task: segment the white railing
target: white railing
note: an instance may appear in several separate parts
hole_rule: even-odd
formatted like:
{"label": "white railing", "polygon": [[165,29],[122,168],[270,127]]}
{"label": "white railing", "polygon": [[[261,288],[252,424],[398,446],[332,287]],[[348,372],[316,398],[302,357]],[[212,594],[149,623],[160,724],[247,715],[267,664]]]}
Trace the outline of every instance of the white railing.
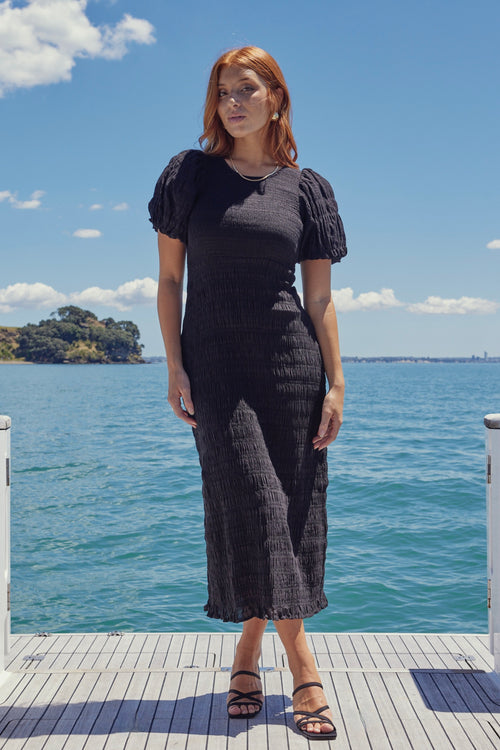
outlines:
{"label": "white railing", "polygon": [[11,422],[10,417],[0,415],[0,672],[4,672],[7,655],[9,651],[10,625],[10,432]]}
{"label": "white railing", "polygon": [[487,464],[486,481],[487,494],[488,578],[488,608],[490,647],[490,651],[494,657],[494,666],[495,672],[500,673],[500,414],[489,414],[484,417],[484,422],[486,429],[486,460]]}

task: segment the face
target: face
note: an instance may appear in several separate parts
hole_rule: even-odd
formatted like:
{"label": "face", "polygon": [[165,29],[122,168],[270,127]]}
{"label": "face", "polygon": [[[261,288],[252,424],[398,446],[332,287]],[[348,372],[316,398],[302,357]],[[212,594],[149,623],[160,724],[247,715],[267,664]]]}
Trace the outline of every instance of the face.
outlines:
{"label": "face", "polygon": [[271,115],[271,107],[268,95],[268,88],[262,79],[252,70],[233,66],[229,66],[222,69],[219,78],[218,89],[219,101],[217,110],[223,125],[229,134],[235,138],[239,138],[263,131],[268,127]]}

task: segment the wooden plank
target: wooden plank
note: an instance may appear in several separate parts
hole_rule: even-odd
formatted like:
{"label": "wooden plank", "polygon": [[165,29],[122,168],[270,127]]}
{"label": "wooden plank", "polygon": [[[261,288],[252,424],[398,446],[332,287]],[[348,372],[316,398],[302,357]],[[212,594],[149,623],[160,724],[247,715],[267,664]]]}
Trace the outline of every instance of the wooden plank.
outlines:
{"label": "wooden plank", "polygon": [[[438,675],[433,675],[428,672],[420,672],[415,673],[422,696],[423,695],[428,708],[433,712],[441,725],[452,747],[462,750],[472,750],[474,746],[471,742],[461,726],[454,716],[446,699],[435,678]],[[440,675],[446,678],[448,675]]]}
{"label": "wooden plank", "polygon": [[[341,675],[340,685],[337,681],[338,674],[333,680],[331,675],[321,675],[321,681],[322,681],[327,703],[330,707],[337,732],[337,739],[328,743],[328,745],[336,750],[349,750],[351,746],[348,739],[351,739],[352,745],[357,750],[364,750],[369,747],[366,739],[366,735],[359,719],[359,715],[356,711],[358,721],[354,721],[352,728],[349,729],[349,737],[344,720],[344,716],[340,706],[341,694],[343,688],[347,688],[348,694],[352,700],[352,692],[348,683],[346,675]],[[345,709],[349,699],[346,695],[341,697],[345,700],[344,707]],[[358,737],[357,729],[361,726],[361,737]]]}
{"label": "wooden plank", "polygon": [[391,750],[391,746],[378,710],[375,704],[365,675],[360,673],[353,673],[349,675],[349,679],[355,698],[359,713],[367,735],[373,747],[379,750]]}
{"label": "wooden plank", "polygon": [[[366,645],[368,652],[373,660],[374,666],[381,669],[390,667],[389,661],[384,651],[384,646],[385,642],[383,639],[382,634],[373,634],[365,633],[363,635],[363,639]],[[390,648],[390,654],[392,651],[392,645]]]}
{"label": "wooden plank", "polygon": [[291,676],[289,672],[274,671],[265,673],[265,678],[263,687],[265,698],[263,710],[255,719],[250,722],[249,744],[250,748],[272,747],[281,749],[291,745],[290,734],[288,728],[289,722],[286,710],[291,704],[291,692],[293,688]]}
{"label": "wooden plank", "polygon": [[143,673],[133,673],[123,696],[121,704],[115,713],[115,717],[111,727],[111,732],[105,743],[106,750],[123,750],[131,734],[135,732],[139,728],[137,724],[137,715],[143,696],[148,677],[148,675]]}
{"label": "wooden plank", "polygon": [[71,733],[75,724],[79,717],[98,679],[98,674],[95,673],[91,674],[80,674],[78,683],[70,699],[63,708],[63,712],[55,723],[50,736],[42,750],[62,750],[66,742],[67,738]]}
{"label": "wooden plank", "polygon": [[429,745],[425,744],[421,747],[430,747],[439,750],[458,750],[458,748],[454,748],[437,717],[435,712],[429,708],[420,686],[416,680],[413,674],[402,672],[397,675],[399,681],[406,696],[416,715],[420,721],[428,738]]}
{"label": "wooden plank", "polygon": [[[64,750],[81,750],[87,742],[92,729],[106,700],[116,676],[111,673],[104,673],[97,676],[97,680],[92,686],[87,698],[86,702],[82,703],[81,709],[77,716],[76,720],[64,746]],[[76,712],[77,706],[74,707]]]}
{"label": "wooden plank", "polygon": [[135,717],[135,726],[134,731],[130,733],[125,745],[125,750],[144,750],[149,747],[148,739],[163,686],[165,675],[161,673],[151,673],[148,676],[140,704],[137,709]]}
{"label": "wooden plank", "polygon": [[[474,712],[472,705],[470,685],[468,681],[468,676],[466,673],[460,674],[454,673],[447,675],[442,674],[438,676],[438,686],[454,713],[457,720],[460,724],[467,735],[472,745],[483,750],[497,746],[498,748],[498,743],[492,743],[491,738],[485,730],[485,722],[480,722]],[[490,726],[490,735],[494,734],[493,733]]]}
{"label": "wooden plank", "polygon": [[[408,739],[408,746],[411,748],[424,748],[430,745],[429,738],[424,728],[424,724],[419,717],[409,697],[405,691],[400,678],[400,674],[392,673],[382,673],[381,678],[395,708],[399,719],[403,726]],[[392,729],[389,734],[391,743],[394,745]]]}
{"label": "wooden plank", "polygon": [[215,656],[215,662],[214,667],[221,667],[221,656],[223,636],[222,633],[211,633],[210,635],[209,646],[210,650]]}
{"label": "wooden plank", "polygon": [[214,672],[213,697],[208,732],[206,750],[226,750],[227,746],[227,737],[229,722],[226,706],[226,700],[229,678],[228,672]]}
{"label": "wooden plank", "polygon": [[[199,672],[196,676],[196,687],[189,729],[189,733],[187,737],[186,750],[197,750],[201,747],[205,748],[206,744],[206,736],[208,732],[210,720],[210,715],[212,707],[214,683],[214,672]],[[197,640],[196,647],[201,646]]]}
{"label": "wooden plank", "polygon": [[347,662],[343,653],[339,639],[337,634],[324,634],[326,646],[327,646],[333,668],[347,668]]}
{"label": "wooden plank", "polygon": [[178,672],[167,672],[163,683],[156,710],[151,727],[150,734],[148,740],[148,750],[164,750],[168,745],[168,735],[175,709],[182,677],[182,673]]}
{"label": "wooden plank", "polygon": [[167,747],[171,750],[177,750],[177,748],[184,748],[186,743],[186,737],[189,732],[196,691],[197,673],[193,672],[183,672],[176,700],[168,737]]}
{"label": "wooden plank", "polygon": [[221,645],[220,666],[231,669],[234,659],[235,652],[236,648],[237,638],[240,638],[236,634],[230,633],[224,635]]}
{"label": "wooden plank", "polygon": [[109,691],[105,699],[100,705],[100,709],[96,719],[89,733],[91,740],[93,750],[101,750],[106,743],[109,735],[120,711],[122,705],[133,676],[129,673],[118,673],[109,687]]}
{"label": "wooden plank", "polygon": [[275,639],[273,635],[269,633],[265,633],[262,642],[262,649],[261,653],[260,666],[268,668],[277,666],[275,643]]}
{"label": "wooden plank", "polygon": [[135,664],[135,668],[142,669],[149,669],[153,659],[160,636],[159,634],[148,634],[141,650],[137,657]]}
{"label": "wooden plank", "polygon": [[327,702],[331,709],[335,726],[337,730],[337,739],[332,741],[327,744],[336,750],[348,750],[352,747],[356,750],[368,750],[369,746],[363,726],[359,718],[359,714],[348,679],[346,674],[335,674],[335,676],[329,675],[322,675],[322,681]]}
{"label": "wooden plank", "polygon": [[467,637],[453,634],[455,635],[442,635],[441,638],[451,651],[469,658],[460,661],[457,666],[464,669],[468,666],[473,669],[482,669],[488,671],[493,670],[494,666],[494,657],[486,651],[479,640],[471,637]]}
{"label": "wooden plank", "polygon": [[[88,634],[83,636],[78,645],[78,647],[73,653],[69,654],[69,657],[65,665],[65,669],[69,670],[76,669],[82,669],[86,659],[95,642],[95,635]],[[92,659],[92,664],[95,660],[95,655]]]}
{"label": "wooden plank", "polygon": [[399,749],[411,748],[405,729],[391,699],[381,675],[375,672],[371,672],[365,675],[373,700],[385,729],[390,744]]}

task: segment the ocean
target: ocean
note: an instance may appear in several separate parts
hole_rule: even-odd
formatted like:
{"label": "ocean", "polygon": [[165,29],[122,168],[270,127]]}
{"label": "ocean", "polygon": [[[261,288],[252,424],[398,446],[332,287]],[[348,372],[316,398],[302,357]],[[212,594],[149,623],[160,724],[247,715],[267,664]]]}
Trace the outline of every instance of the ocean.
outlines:
{"label": "ocean", "polygon": [[[167,373],[165,364],[142,365],[0,365],[0,412],[12,418],[12,484],[11,488],[12,542],[12,632],[165,631],[230,631],[242,627],[207,618],[202,608],[207,600],[200,468],[190,428],[174,417],[166,401]],[[330,607],[305,622],[308,631],[487,632],[485,459],[483,416],[500,410],[500,364],[476,363],[467,364],[347,363],[345,421],[338,439],[329,449],[329,536],[325,588]]]}

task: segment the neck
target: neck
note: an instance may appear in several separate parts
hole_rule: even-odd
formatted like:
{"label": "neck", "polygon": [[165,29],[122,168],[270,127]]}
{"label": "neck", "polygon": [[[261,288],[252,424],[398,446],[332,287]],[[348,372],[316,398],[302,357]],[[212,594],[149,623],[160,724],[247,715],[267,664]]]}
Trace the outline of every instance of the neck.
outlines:
{"label": "neck", "polygon": [[251,172],[255,171],[256,174],[260,174],[267,168],[275,166],[275,161],[265,147],[262,136],[253,138],[255,137],[248,137],[235,139],[233,149],[231,156],[234,162],[247,169]]}

